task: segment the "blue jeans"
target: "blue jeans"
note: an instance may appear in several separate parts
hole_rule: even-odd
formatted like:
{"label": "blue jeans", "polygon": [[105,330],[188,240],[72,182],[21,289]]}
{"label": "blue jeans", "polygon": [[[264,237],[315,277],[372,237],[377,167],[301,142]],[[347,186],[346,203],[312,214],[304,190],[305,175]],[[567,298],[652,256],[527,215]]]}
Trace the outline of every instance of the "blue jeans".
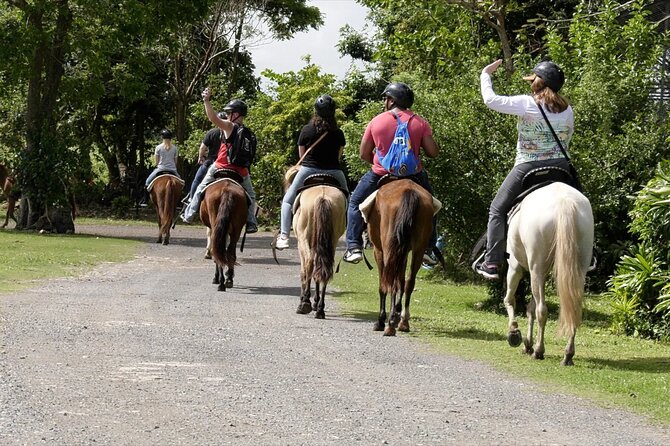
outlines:
{"label": "blue jeans", "polygon": [[505,258],[505,247],[507,219],[507,214],[511,210],[514,201],[519,194],[523,191],[522,184],[523,177],[530,171],[538,167],[551,166],[559,167],[568,170],[569,167],[567,161],[563,158],[528,162],[519,164],[513,167],[503,182],[490,206],[489,213],[489,218],[487,228],[487,245],[485,257],[486,263],[500,266],[503,262]]}
{"label": "blue jeans", "polygon": [[[199,210],[200,203],[202,194],[209,183],[214,182],[214,174],[217,169],[214,163],[207,170],[205,176],[200,184],[196,189],[195,193],[188,205],[184,210],[184,216],[187,220],[191,221]],[[257,226],[257,222],[255,214],[256,204],[256,197],[251,180],[250,174],[244,177],[243,176],[242,186],[249,196],[251,200],[251,204],[248,209],[247,223],[251,223]]]}
{"label": "blue jeans", "polygon": [[[377,183],[381,177],[370,170],[360,179],[358,184],[350,198],[347,215],[348,219],[346,235],[347,248],[362,248],[363,244],[362,235],[366,225],[363,219],[359,206],[365,199],[378,189]],[[427,171],[423,170],[417,174],[420,185],[426,189],[432,195],[433,191],[428,178]],[[437,239],[436,221],[436,217],[433,217],[433,227],[428,247],[429,249],[435,247]]]}
{"label": "blue jeans", "polygon": [[179,178],[181,178],[177,172],[175,171],[168,170],[156,168],[150,173],[145,182],[145,187],[148,187],[151,182],[157,177],[159,173],[164,172],[168,172],[178,177]]}
{"label": "blue jeans", "polygon": [[190,189],[188,197],[190,200],[194,196],[197,188],[200,184],[204,178],[208,170],[212,163],[212,161],[208,160],[199,166],[199,167],[193,179]]}

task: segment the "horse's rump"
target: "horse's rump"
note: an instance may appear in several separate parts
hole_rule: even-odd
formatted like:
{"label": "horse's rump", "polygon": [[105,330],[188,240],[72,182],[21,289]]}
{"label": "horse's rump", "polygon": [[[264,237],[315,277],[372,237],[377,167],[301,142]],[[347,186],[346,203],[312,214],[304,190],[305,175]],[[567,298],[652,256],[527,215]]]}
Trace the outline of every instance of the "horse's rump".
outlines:
{"label": "horse's rump", "polygon": [[221,181],[209,186],[204,195],[203,204],[200,210],[200,215],[204,224],[212,229],[211,236],[211,255],[219,265],[234,263],[236,259],[235,253],[236,245],[246,220],[247,212],[247,199],[243,188],[238,184],[228,181]]}
{"label": "horse's rump", "polygon": [[311,251],[309,257],[313,264],[312,278],[318,282],[328,282],[333,276],[334,259],[337,241],[344,231],[346,226],[346,197],[339,189],[329,186],[317,186],[304,190],[300,196],[300,206],[295,224],[296,230],[296,236],[306,241]]}
{"label": "horse's rump", "polygon": [[424,189],[410,180],[396,180],[379,189],[374,206],[374,210],[370,215],[370,223],[368,228],[373,243],[383,251],[384,267],[380,273],[382,277],[382,282],[390,289],[397,279],[404,276],[409,252],[422,252],[426,249],[432,228],[433,204],[432,196]]}

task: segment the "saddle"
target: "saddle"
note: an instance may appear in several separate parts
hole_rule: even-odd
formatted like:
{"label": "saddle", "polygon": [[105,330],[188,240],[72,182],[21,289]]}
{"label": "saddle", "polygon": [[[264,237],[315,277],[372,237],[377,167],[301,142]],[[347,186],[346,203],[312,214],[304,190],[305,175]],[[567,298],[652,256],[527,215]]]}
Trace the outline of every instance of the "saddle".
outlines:
{"label": "saddle", "polygon": [[377,183],[377,188],[379,189],[384,185],[396,180],[405,179],[409,179],[420,185],[421,185],[419,179],[418,175],[411,175],[402,177],[388,173],[380,178]]}
{"label": "saddle", "polygon": [[252,200],[242,185],[243,179],[241,175],[235,171],[231,169],[226,168],[222,168],[216,170],[213,175],[214,180],[206,185],[203,192],[200,196],[200,201],[204,200],[205,192],[209,187],[222,181],[229,181],[234,183],[240,186],[245,191],[245,195],[247,200],[247,204],[249,207],[252,203]]}
{"label": "saddle", "polygon": [[518,207],[525,197],[536,190],[556,182],[561,182],[574,187],[573,178],[569,171],[560,167],[550,166],[545,166],[534,169],[525,174],[522,180],[522,193],[517,196],[514,201],[512,207],[508,213],[508,221],[516,212]]}
{"label": "saddle", "polygon": [[180,182],[181,182],[182,186],[185,185],[185,181],[180,178],[173,173],[175,172],[167,171],[159,171],[153,181],[147,186],[147,190],[149,193],[152,189],[156,180],[160,178],[161,176],[168,175],[174,178]]}
{"label": "saddle", "polygon": [[303,180],[303,185],[298,188],[291,213],[295,214],[300,205],[300,194],[305,190],[317,186],[328,186],[333,187],[341,191],[348,200],[349,195],[349,191],[341,186],[337,178],[332,175],[325,173],[318,173],[316,174],[310,175]]}

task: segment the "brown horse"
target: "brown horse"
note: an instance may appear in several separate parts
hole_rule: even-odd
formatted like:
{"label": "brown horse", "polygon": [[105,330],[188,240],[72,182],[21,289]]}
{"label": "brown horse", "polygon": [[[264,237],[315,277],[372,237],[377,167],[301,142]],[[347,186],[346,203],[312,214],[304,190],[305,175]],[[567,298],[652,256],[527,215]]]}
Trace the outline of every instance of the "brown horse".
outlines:
{"label": "brown horse", "polygon": [[[401,331],[409,331],[410,300],[415,284],[416,276],[423,260],[423,255],[428,245],[432,229],[432,218],[441,206],[425,189],[410,179],[398,179],[387,183],[380,187],[377,193],[360,206],[368,223],[368,233],[374,248],[375,259],[379,270],[379,285],[380,307],[379,316],[374,326],[375,331],[384,331],[384,336],[395,336],[396,328]],[[390,314],[386,329],[386,296],[390,293],[391,297]],[[409,275],[405,276],[410,251],[412,254]],[[405,298],[404,309],[402,305],[403,294]]]}
{"label": "brown horse", "polygon": [[[309,314],[312,310],[316,311],[315,317],[319,319],[325,319],[325,302],[326,286],[333,276],[335,254],[337,243],[346,228],[347,197],[344,192],[335,186],[336,180],[332,177],[333,184],[325,184],[312,186],[302,191],[297,200],[297,208],[293,218],[293,224],[298,242],[298,246],[301,263],[301,300],[297,310],[297,314]],[[312,306],[311,302],[311,282],[313,278],[315,285],[315,298]],[[304,183],[309,185],[310,177]]]}
{"label": "brown horse", "polygon": [[16,219],[14,213],[17,198],[15,194],[12,193],[12,188],[14,184],[15,180],[10,171],[4,164],[0,164],[0,189],[6,198],[8,204],[6,216],[2,229],[6,227],[10,218],[16,223]]}
{"label": "brown horse", "polygon": [[[239,182],[226,178],[216,181],[208,186],[204,194],[203,202],[200,208],[200,219],[209,229],[208,247],[211,251],[216,266],[213,283],[218,285],[218,291],[226,291],[226,287],[233,287],[234,271],[236,260],[236,249],[242,230],[246,223],[248,206],[247,196],[239,178]],[[224,267],[227,268],[224,281]]]}
{"label": "brown horse", "polygon": [[168,246],[170,237],[170,230],[174,220],[184,185],[184,181],[177,177],[171,174],[164,174],[157,177],[148,187],[151,195],[151,199],[154,204],[158,219],[159,233],[156,243],[161,243]]}

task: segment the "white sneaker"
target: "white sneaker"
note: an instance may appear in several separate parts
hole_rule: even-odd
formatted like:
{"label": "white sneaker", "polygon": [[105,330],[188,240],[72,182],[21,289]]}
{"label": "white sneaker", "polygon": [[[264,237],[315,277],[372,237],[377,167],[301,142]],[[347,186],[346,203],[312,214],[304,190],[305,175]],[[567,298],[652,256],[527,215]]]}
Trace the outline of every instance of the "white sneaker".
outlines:
{"label": "white sneaker", "polygon": [[276,249],[281,250],[288,248],[289,248],[289,241],[288,237],[285,237],[281,235],[279,235],[276,240],[275,247]]}

